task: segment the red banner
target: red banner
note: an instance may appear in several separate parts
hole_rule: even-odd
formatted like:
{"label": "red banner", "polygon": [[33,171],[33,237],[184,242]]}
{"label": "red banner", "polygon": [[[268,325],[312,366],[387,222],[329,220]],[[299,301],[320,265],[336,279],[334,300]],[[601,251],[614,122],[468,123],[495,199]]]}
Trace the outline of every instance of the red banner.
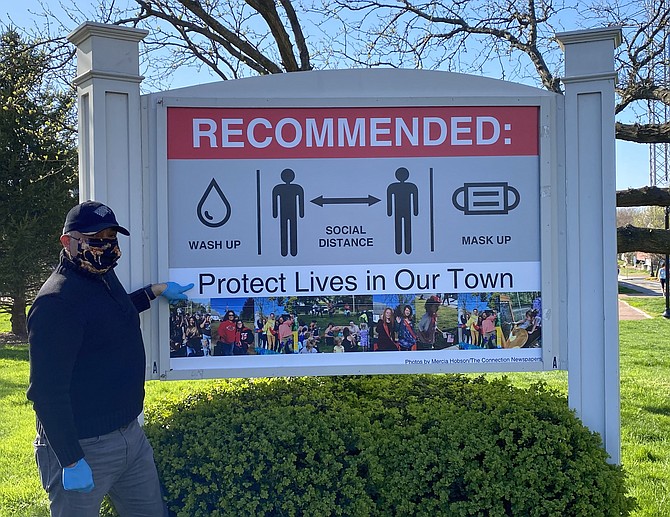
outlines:
{"label": "red banner", "polygon": [[405,107],[287,108],[222,108],[168,107],[167,120],[168,159],[264,159],[287,158],[360,158],[479,156],[538,156],[538,126],[539,108],[535,106],[471,107],[429,106]]}

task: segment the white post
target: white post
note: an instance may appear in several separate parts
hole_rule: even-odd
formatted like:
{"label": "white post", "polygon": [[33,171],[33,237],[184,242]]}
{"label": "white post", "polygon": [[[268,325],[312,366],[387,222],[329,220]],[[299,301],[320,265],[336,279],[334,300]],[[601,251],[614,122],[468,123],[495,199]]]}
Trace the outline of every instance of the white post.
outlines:
{"label": "white post", "polygon": [[127,290],[140,287],[145,277],[142,252],[143,209],[140,110],[140,83],[143,78],[139,74],[139,42],[149,33],[144,30],[87,22],[68,35],[68,40],[77,47],[77,76],[74,82],[78,89],[79,143],[79,197],[81,201],[92,199],[108,204],[114,211],[120,223],[130,230],[132,237],[124,241],[121,236],[121,245],[124,256],[115,272]]}
{"label": "white post", "polygon": [[[114,211],[120,224],[128,228],[131,234],[130,238],[121,237],[119,242],[124,255],[115,270],[121,282],[129,292],[158,279],[151,277],[155,270],[149,259],[151,252],[145,230],[150,206],[151,192],[145,192],[143,186],[141,106],[139,86],[143,78],[139,73],[139,43],[149,31],[97,23],[85,22],[67,37],[77,48],[77,76],[74,82],[78,89],[79,127],[79,197],[81,201],[92,199],[108,204]],[[152,342],[152,327],[157,326],[158,314],[155,310],[142,313],[141,318],[145,344]],[[151,347],[145,347],[147,359],[147,378],[154,378],[155,362]]]}
{"label": "white post", "polygon": [[566,167],[567,297],[569,403],[588,427],[600,434],[613,463],[620,464],[620,411],[616,241],[616,205],[614,87],[616,76],[614,69],[614,50],[621,42],[621,31],[618,27],[556,34],[565,54],[565,76],[562,80],[565,86]]}

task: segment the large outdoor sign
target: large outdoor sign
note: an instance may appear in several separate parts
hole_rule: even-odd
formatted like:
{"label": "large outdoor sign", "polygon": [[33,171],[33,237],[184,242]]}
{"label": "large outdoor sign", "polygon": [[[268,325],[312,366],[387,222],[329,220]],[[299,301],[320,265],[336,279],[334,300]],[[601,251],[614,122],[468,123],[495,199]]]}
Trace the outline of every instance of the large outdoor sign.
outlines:
{"label": "large outdoor sign", "polygon": [[[544,99],[487,99],[486,104],[421,99],[361,105],[361,101],[274,106],[269,99],[226,101],[220,99],[163,97],[159,109],[164,132],[164,170],[158,172],[167,202],[166,268],[170,280],[195,284],[190,303],[171,308],[167,377],[214,376],[512,370],[558,368],[557,353],[551,348],[551,332],[543,333],[542,297],[541,184],[552,173],[541,165],[541,148],[551,149],[540,133],[540,119],[550,117]],[[226,332],[224,327],[239,319],[252,331],[248,344]],[[189,326],[200,328],[205,324],[213,337],[197,340]]]}
{"label": "large outdoor sign", "polygon": [[566,54],[561,81],[564,95],[504,81],[437,71],[389,69],[325,70],[247,78],[140,95],[139,43],[148,33],[140,29],[86,22],[67,38],[77,46],[77,79],[79,110],[80,200],[95,199],[109,204],[131,233],[116,271],[127,291],[167,279],[194,284],[189,302],[170,307],[160,298],[140,316],[147,358],[147,379],[178,379],[259,376],[461,372],[568,369],[568,401],[585,423],[600,434],[613,462],[620,462],[620,440],[616,272],[614,108],[614,50],[622,41],[619,27],[556,34]]}

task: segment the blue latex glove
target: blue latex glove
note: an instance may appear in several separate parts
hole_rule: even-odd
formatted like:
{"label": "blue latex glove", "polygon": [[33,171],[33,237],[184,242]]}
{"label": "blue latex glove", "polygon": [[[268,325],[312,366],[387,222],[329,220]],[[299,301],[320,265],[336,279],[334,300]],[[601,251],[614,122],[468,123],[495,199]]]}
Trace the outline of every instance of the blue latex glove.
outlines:
{"label": "blue latex glove", "polygon": [[91,469],[87,462],[82,458],[73,467],[66,467],[62,469],[62,482],[64,490],[87,493],[92,491],[95,487]]}
{"label": "blue latex glove", "polygon": [[175,282],[166,282],[167,288],[160,295],[164,297],[172,304],[184,300],[188,300],[188,296],[182,293],[189,290],[194,287],[193,283],[183,286]]}

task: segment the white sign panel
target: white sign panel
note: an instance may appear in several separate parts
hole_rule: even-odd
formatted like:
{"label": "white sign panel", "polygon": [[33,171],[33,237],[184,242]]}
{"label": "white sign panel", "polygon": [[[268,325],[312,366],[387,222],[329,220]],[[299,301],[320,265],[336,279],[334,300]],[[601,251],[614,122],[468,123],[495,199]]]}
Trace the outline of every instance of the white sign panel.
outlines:
{"label": "white sign panel", "polygon": [[[168,270],[171,281],[195,284],[190,303],[173,309],[170,326],[170,369],[175,372],[197,369],[219,376],[260,375],[420,371],[509,370],[542,369],[539,106],[487,106],[251,107],[191,106],[183,102],[166,103],[168,238]],[[306,354],[319,355],[302,363]]]}

